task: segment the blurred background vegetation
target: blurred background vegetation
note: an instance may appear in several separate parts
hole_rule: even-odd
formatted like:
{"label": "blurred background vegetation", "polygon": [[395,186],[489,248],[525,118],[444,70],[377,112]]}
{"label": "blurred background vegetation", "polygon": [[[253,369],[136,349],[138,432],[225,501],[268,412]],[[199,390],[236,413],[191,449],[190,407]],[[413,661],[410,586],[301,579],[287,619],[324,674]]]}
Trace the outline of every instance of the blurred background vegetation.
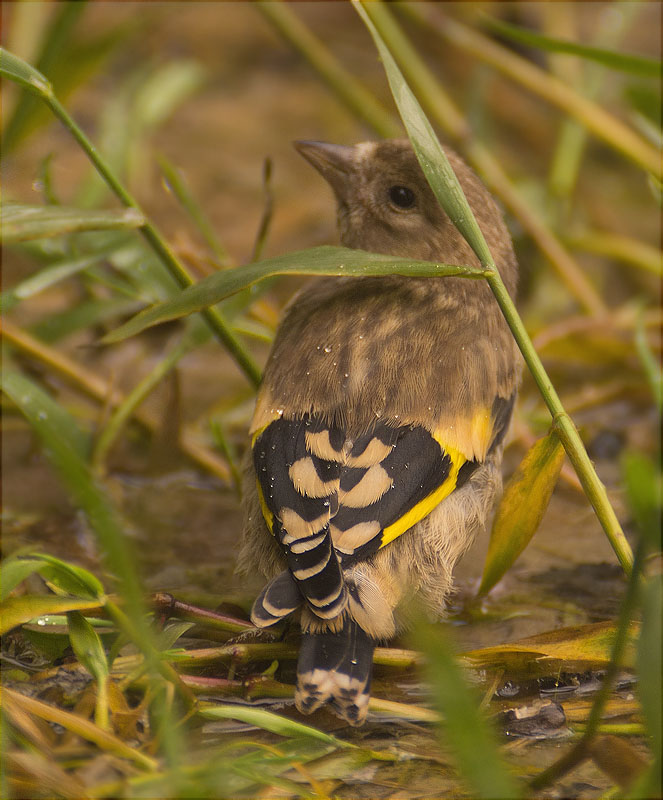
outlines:
{"label": "blurred background vegetation", "polygon": [[[5,585],[18,623],[53,613],[46,639],[35,622],[5,637],[4,664],[16,693],[6,700],[13,771],[5,793],[20,796],[234,796],[276,791],[296,796],[444,796],[461,790],[446,746],[405,719],[395,734],[384,710],[362,738],[339,730],[358,750],[262,719],[197,721],[190,760],[180,740],[196,681],[181,682],[155,653],[177,646],[219,645],[238,632],[256,588],[233,576],[234,551],[242,516],[237,479],[255,392],[255,365],[263,364],[281,309],[301,279],[270,279],[218,306],[231,351],[197,318],[161,326],[112,347],[99,347],[99,339],[146,305],[174,296],[179,284],[136,229],[142,218],[116,214],[120,206],[73,138],[36,97],[3,79],[2,173],[4,202],[14,204],[3,213],[3,537],[5,556],[37,551],[66,561],[9,559]],[[655,2],[567,3],[393,3],[381,30],[441,137],[472,163],[504,207],[522,270],[518,309],[563,401],[578,426],[631,543],[649,530],[648,552],[656,549],[661,390],[660,107],[660,4]],[[370,37],[350,3],[14,3],[3,7],[3,46],[39,69],[194,280],[266,256],[336,241],[332,194],[290,146],[295,138],[347,143],[404,133]],[[480,605],[473,600],[488,543],[480,541],[460,567],[460,590],[452,608],[457,648],[468,652],[567,626],[577,633],[561,656],[545,638],[516,652],[544,652],[552,668],[536,674],[527,658],[480,656],[485,704],[508,735],[509,690],[537,721],[502,749],[521,778],[533,775],[556,758],[559,737],[581,733],[589,715],[586,696],[609,661],[611,647],[597,645],[600,627],[578,637],[579,625],[615,625],[626,584],[621,570],[568,463],[541,528],[514,568]],[[560,791],[591,798],[637,780],[661,744],[645,737],[661,722],[642,715],[630,672],[623,670],[611,701],[615,728],[603,730],[602,746],[574,772],[555,776]],[[271,699],[288,683],[289,654],[277,648],[261,660],[191,657],[188,667],[209,693],[222,688],[203,681],[223,675],[229,693],[247,694],[240,681],[255,679]],[[227,613],[216,633],[177,622],[159,639],[141,626],[141,586]],[[551,423],[534,384],[526,375],[506,458],[508,475]],[[407,656],[396,681],[386,661],[375,693],[417,704],[421,690]],[[24,696],[95,720],[92,731],[61,715],[55,733],[42,708],[20,705]],[[651,583],[629,607],[644,606],[655,623],[660,596]],[[150,689],[127,640],[143,637]],[[651,659],[640,658],[638,675],[659,673],[654,636]],[[472,766],[456,755],[474,791],[488,797]],[[81,611],[104,606],[90,633]],[[245,750],[247,723],[264,729]],[[335,731],[331,717],[318,715],[311,723]],[[66,221],[52,207],[79,209]],[[125,741],[141,756],[132,758],[119,747]],[[20,610],[18,600],[47,597]]]}

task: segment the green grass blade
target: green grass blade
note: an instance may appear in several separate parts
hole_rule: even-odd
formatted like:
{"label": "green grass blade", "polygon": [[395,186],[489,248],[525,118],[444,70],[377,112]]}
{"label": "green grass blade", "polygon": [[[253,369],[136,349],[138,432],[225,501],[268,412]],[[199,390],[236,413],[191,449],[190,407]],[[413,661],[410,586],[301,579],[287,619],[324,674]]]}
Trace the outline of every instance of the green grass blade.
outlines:
{"label": "green grass blade", "polygon": [[642,453],[630,451],[624,454],[622,461],[623,478],[629,505],[638,533],[644,538],[650,551],[661,550],[662,481],[660,459],[660,453],[656,462]]}
{"label": "green grass blade", "polygon": [[171,59],[162,66],[155,69],[138,89],[134,110],[136,117],[135,124],[142,129],[151,129],[165,121],[172,113],[174,109],[202,86],[205,78],[205,70],[199,62],[191,59]]}
{"label": "green grass blade", "polygon": [[658,78],[660,81],[662,66],[661,61],[640,56],[592,46],[585,45],[572,41],[544,35],[533,32],[492,17],[483,16],[482,20],[490,29],[512,41],[550,52],[572,54],[601,64],[612,69],[645,77]]}
{"label": "green grass blade", "polygon": [[0,75],[9,78],[30,91],[40,96],[45,97],[52,95],[52,86],[45,76],[24,61],[8,51],[0,47]]}
{"label": "green grass blade", "polygon": [[254,5],[275,28],[303,57],[318,74],[324,83],[330,86],[350,111],[355,119],[363,120],[381,136],[385,138],[397,138],[403,134],[398,122],[363,84],[337,60],[321,39],[315,36],[299,18],[288,3],[269,0],[256,0]]}
{"label": "green grass blade", "polygon": [[125,317],[138,312],[143,306],[142,302],[127,298],[112,299],[101,298],[81,302],[75,308],[69,308],[46,317],[40,321],[31,328],[32,333],[39,339],[53,345],[57,342],[81,329],[104,324],[107,320]]}
{"label": "green grass blade", "polygon": [[[661,784],[661,754],[663,750],[662,732],[663,726],[661,713],[663,692],[662,681],[662,645],[661,622],[663,615],[663,587],[661,576],[653,573],[641,585],[642,624],[640,636],[637,644],[636,659],[638,678],[638,693],[648,734],[651,738],[651,750],[655,759],[653,768],[635,787],[629,796],[642,798],[660,796]],[[623,462],[623,471],[627,496],[635,524],[648,552],[655,553],[661,550],[662,490],[660,464],[640,453],[626,453]]]}
{"label": "green grass blade", "polygon": [[663,371],[659,362],[654,354],[647,337],[647,333],[644,321],[644,314],[642,308],[636,324],[635,339],[636,351],[649,383],[659,415],[663,412]]}
{"label": "green grass blade", "polygon": [[207,719],[231,719],[238,720],[282,736],[295,737],[305,737],[317,739],[335,745],[340,748],[345,748],[353,746],[315,728],[259,708],[234,705],[202,704],[199,713]]}
{"label": "green grass blade", "polygon": [[128,208],[120,211],[98,210],[86,210],[56,206],[33,206],[14,204],[3,204],[2,209],[2,238],[5,243],[13,243],[46,238],[83,231],[116,230],[132,229],[141,227],[145,221],[141,213],[136,208]]}
{"label": "green grass blade", "polygon": [[[72,44],[71,34],[85,8],[85,3],[62,3],[56,11],[44,32],[43,45],[36,64],[38,72],[49,76],[51,86],[57,86],[58,82],[53,80],[53,71],[58,63],[63,61],[63,54]],[[44,113],[44,109],[34,96],[22,94],[3,132],[2,147],[4,154],[12,150]],[[70,73],[73,72],[69,58]]]}
{"label": "green grass blade", "polygon": [[59,465],[71,467],[72,480],[77,471],[73,467],[84,463],[90,448],[90,438],[77,425],[67,411],[54,401],[33,383],[17,372],[5,372],[2,377],[2,389],[14,402],[30,423],[37,435],[52,449],[53,457],[57,459]]}
{"label": "green grass blade", "polygon": [[663,749],[663,721],[662,714],[663,692],[662,680],[663,676],[661,620],[663,616],[663,585],[661,576],[652,575],[643,586],[642,605],[643,614],[641,633],[638,643],[636,660],[639,679],[638,692],[648,733],[651,738],[652,753],[660,755]]}
{"label": "green grass blade", "polygon": [[420,623],[415,630],[415,641],[421,651],[425,653],[428,661],[426,672],[432,691],[434,704],[444,719],[444,745],[454,752],[461,773],[472,790],[471,796],[477,798],[516,798],[521,796],[518,786],[508,773],[500,757],[495,739],[479,713],[480,700],[466,683],[442,628]]}
{"label": "green grass blade", "polygon": [[394,274],[416,277],[449,276],[460,276],[470,278],[483,278],[486,272],[475,267],[451,265],[395,257],[346,248],[327,246],[322,246],[271,258],[233,269],[215,273],[187,289],[173,299],[145,310],[103,338],[102,342],[106,344],[113,343],[134,335],[148,327],[169,320],[176,319],[212,306],[223,299],[267,278],[280,275],[343,276],[374,276]]}

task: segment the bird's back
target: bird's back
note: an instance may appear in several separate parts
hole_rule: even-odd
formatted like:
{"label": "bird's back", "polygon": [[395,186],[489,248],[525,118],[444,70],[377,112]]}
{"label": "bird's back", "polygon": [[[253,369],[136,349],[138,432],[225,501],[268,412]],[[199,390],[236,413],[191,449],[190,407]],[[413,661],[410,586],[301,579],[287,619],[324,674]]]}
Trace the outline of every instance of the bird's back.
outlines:
{"label": "bird's back", "polygon": [[[275,340],[266,370],[253,428],[261,428],[277,408],[287,408],[291,414],[317,413],[359,435],[381,418],[395,423],[457,428],[463,418],[474,416],[477,409],[490,408],[495,396],[510,396],[518,368],[513,339],[499,311],[485,308],[497,304],[485,283],[461,278],[412,279],[396,276],[379,278],[332,278],[316,280],[291,301]],[[467,453],[469,458],[482,451],[482,445],[472,446]]]}

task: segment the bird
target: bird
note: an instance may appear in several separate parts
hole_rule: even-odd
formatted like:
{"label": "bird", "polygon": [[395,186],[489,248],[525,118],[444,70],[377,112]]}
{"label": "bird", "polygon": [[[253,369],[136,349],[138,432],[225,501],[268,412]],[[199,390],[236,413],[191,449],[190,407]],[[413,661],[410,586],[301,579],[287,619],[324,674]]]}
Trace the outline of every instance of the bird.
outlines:
{"label": "bird", "polygon": [[[374,649],[408,626],[413,606],[441,618],[453,585],[452,568],[482,528],[501,487],[502,451],[517,395],[521,367],[516,344],[486,281],[453,277],[420,278],[392,275],[373,277],[325,277],[312,280],[287,303],[263,375],[250,428],[251,443],[244,478],[245,520],[238,557],[239,572],[263,575],[268,581],[253,604],[250,618],[255,626],[268,629],[291,617],[301,625],[294,705],[305,715],[325,706],[352,726],[365,723],[370,696]],[[323,176],[335,194],[340,242],[346,247],[419,260],[478,266],[480,262],[434,196],[409,141],[394,139],[343,145],[314,141],[294,142],[296,149]],[[448,158],[481,229],[507,290],[515,299],[518,268],[511,240],[498,206],[480,180],[457,154],[446,148]]]}

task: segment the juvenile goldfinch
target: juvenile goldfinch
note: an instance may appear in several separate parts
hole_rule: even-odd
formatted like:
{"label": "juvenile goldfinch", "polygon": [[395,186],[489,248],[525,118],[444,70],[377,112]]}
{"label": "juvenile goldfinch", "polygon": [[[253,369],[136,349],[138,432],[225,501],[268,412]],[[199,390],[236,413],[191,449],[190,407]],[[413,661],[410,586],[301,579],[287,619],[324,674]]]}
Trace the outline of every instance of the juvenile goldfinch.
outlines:
{"label": "juvenile goldfinch", "polygon": [[[373,651],[378,642],[390,639],[406,623],[408,601],[417,595],[432,611],[443,614],[445,597],[451,589],[453,566],[483,524],[501,484],[502,445],[515,402],[520,369],[515,343],[486,282],[455,277],[425,278],[390,277],[324,278],[309,283],[288,305],[271,350],[251,425],[252,461],[246,479],[246,521],[238,568],[271,578],[253,605],[252,622],[266,628],[299,611],[302,633],[295,701],[300,712],[310,713],[326,703],[353,726],[364,723],[370,694]],[[347,146],[299,141],[295,147],[329,182],[336,196],[341,241],[345,246],[387,254],[457,264],[479,265],[477,258],[435,199],[408,141],[392,140]],[[505,224],[487,189],[457,155],[447,153],[510,294],[516,291],[517,265]]]}

